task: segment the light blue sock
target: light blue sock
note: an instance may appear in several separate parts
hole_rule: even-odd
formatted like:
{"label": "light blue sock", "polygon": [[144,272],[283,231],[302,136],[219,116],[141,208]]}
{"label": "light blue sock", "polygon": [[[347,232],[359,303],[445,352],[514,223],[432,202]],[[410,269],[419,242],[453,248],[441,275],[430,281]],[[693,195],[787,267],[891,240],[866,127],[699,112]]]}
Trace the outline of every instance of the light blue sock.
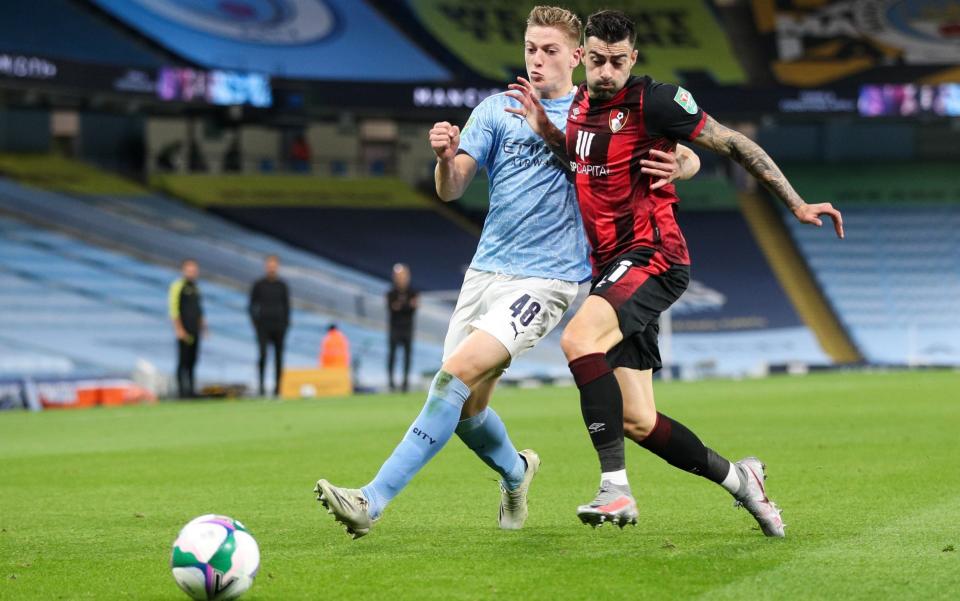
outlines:
{"label": "light blue sock", "polygon": [[440,370],[432,382],[425,405],[401,441],[373,479],[362,491],[370,504],[369,512],[373,518],[379,517],[387,505],[409,482],[413,477],[450,439],[457,425],[463,405],[470,393],[469,387],[453,375]]}
{"label": "light blue sock", "polygon": [[456,432],[463,442],[472,450],[489,466],[502,476],[505,486],[510,490],[514,490],[522,483],[526,468],[526,463],[516,450],[508,435],[503,421],[493,409],[488,407],[483,412],[459,422]]}

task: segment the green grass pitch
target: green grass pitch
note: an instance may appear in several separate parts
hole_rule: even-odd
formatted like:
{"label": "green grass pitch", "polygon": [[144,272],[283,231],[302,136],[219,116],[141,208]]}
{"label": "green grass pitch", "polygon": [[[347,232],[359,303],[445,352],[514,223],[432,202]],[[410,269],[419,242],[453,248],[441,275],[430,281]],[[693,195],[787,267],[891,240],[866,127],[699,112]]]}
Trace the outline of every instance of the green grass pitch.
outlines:
{"label": "green grass pitch", "polygon": [[530,446],[540,452],[544,465],[531,490],[531,515],[524,530],[504,533],[497,528],[498,489],[493,474],[455,438],[394,502],[369,536],[354,542],[323,512],[311,491],[317,477],[356,487],[370,479],[421,406],[421,395],[364,397],[306,402],[220,402],[66,412],[0,414],[0,599],[183,599],[168,570],[170,545],[180,527],[194,516],[213,511],[244,520],[260,543],[264,563],[256,583],[245,599],[663,599],[960,599],[960,375],[955,372],[780,377],[766,380],[657,384],[660,409],[690,426],[711,446],[732,459],[756,453],[768,464],[770,495],[785,508],[786,540],[768,540],[718,486],[673,469],[632,443],[628,448],[628,469],[641,511],[639,527],[590,529],[578,523],[573,510],[596,492],[598,466],[581,421],[575,389],[500,390],[494,402],[519,448]]}

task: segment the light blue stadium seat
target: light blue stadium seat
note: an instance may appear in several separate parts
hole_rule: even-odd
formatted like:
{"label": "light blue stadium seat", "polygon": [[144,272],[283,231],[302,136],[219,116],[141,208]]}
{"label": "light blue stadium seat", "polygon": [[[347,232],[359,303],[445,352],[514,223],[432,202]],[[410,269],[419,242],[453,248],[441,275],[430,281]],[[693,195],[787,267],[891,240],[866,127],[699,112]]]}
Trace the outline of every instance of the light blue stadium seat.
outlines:
{"label": "light blue stadium seat", "polygon": [[[94,246],[60,232],[38,228],[16,220],[0,217],[0,258],[0,367],[14,365],[23,370],[25,357],[33,357],[37,372],[129,373],[139,357],[147,360],[163,371],[170,372],[174,369],[175,345],[167,315],[167,287],[178,275],[174,268],[154,265],[109,249]],[[203,342],[198,370],[199,380],[254,383],[256,352],[254,334],[246,312],[247,292],[205,280],[201,284],[212,335]],[[383,332],[354,326],[320,313],[294,309],[287,349],[287,366],[314,366],[325,327],[334,320],[341,324],[356,349],[363,349],[361,381],[375,382],[382,377],[386,342]],[[436,363],[440,351],[435,347],[415,353],[415,363],[424,366]]]}
{"label": "light blue stadium seat", "polygon": [[847,239],[839,243],[813,228],[802,226],[792,219],[786,219],[791,231],[826,294],[863,353],[872,361],[884,363],[911,363],[960,364],[960,237],[956,234],[960,223],[959,204],[850,207],[843,210]]}

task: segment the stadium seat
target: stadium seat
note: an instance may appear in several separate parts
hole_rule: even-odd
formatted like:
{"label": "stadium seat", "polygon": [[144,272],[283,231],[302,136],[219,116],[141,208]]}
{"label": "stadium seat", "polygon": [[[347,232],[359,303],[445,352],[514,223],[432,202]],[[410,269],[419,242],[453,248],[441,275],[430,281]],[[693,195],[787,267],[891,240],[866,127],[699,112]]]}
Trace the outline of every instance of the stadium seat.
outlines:
{"label": "stadium seat", "polygon": [[790,217],[786,220],[797,243],[830,301],[862,351],[871,362],[895,364],[955,364],[960,360],[960,253],[956,232],[960,226],[960,211],[955,204],[919,205],[898,205],[844,208],[844,220],[847,237],[842,244],[834,244],[818,230],[800,225]]}
{"label": "stadium seat", "polygon": [[[137,261],[127,256],[81,242],[62,233],[44,230],[7,218],[0,218],[0,230],[5,234],[0,244],[0,256],[4,257],[0,277],[0,369],[36,373],[129,373],[141,357],[166,372],[173,369],[174,347],[166,314],[166,287],[178,276],[175,270]],[[201,282],[212,336],[204,342],[199,369],[200,380],[253,384],[256,347],[246,311],[246,293],[209,281]],[[292,330],[287,342],[287,365],[315,366],[317,345],[331,316],[319,312],[294,309]],[[344,323],[340,324],[360,352],[360,382],[374,384],[384,377],[382,370],[386,342],[381,332]],[[437,351],[429,348],[414,357],[421,368],[436,361]]]}

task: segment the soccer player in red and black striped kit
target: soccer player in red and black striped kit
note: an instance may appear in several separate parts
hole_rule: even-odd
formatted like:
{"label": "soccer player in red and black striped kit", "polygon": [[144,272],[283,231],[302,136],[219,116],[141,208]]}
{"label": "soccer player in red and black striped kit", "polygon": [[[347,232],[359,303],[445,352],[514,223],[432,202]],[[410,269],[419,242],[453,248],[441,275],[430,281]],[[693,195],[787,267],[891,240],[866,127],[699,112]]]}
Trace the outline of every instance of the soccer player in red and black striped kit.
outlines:
{"label": "soccer player in red and black striped kit", "polygon": [[591,246],[595,277],[589,297],[564,331],[561,344],[580,392],[582,415],[600,460],[602,473],[599,493],[591,503],[578,507],[579,519],[594,526],[609,521],[619,525],[635,523],[638,513],[625,472],[624,434],[676,467],[719,483],[756,518],[766,536],[784,536],[779,508],[766,497],[764,465],[754,456],[732,463],[708,447],[687,427],[656,411],[652,385],[652,372],[661,367],[657,340],[659,315],[678,299],[689,283],[690,259],[677,219],[675,187],[663,180],[647,159],[686,140],[734,159],[759,180],[804,223],[821,226],[820,214],[833,219],[837,235],[843,237],[841,214],[828,203],[808,204],[798,195],[769,156],[746,136],[722,126],[699,108],[689,92],[680,87],[630,75],[637,58],[635,25],[620,11],[600,11],[590,16],[585,29],[586,84],[581,85],[570,108],[565,134],[549,123],[532,86],[521,77],[509,92],[524,108],[505,110],[524,116],[530,125],[569,166],[574,175],[580,209]]}

